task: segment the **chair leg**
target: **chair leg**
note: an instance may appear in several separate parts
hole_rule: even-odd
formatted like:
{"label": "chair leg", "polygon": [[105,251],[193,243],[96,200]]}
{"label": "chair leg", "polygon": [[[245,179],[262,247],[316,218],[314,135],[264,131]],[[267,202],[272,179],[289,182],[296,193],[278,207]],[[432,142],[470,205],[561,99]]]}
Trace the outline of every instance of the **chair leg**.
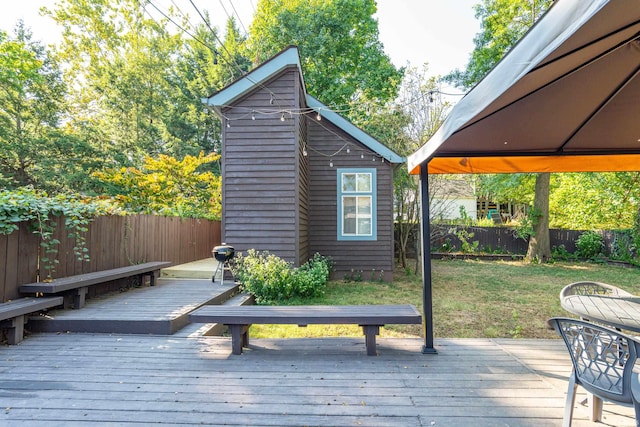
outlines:
{"label": "chair leg", "polygon": [[590,409],[590,421],[594,422],[598,422],[602,420],[603,400],[598,397],[590,393],[588,395],[588,405]]}
{"label": "chair leg", "polygon": [[567,393],[567,397],[566,401],[564,414],[563,419],[563,427],[571,427],[573,411],[575,402],[576,391],[577,387],[576,378],[573,370],[569,378],[569,383]]}
{"label": "chair leg", "polygon": [[640,402],[638,402],[634,400],[635,419],[635,423],[636,427],[640,427]]}

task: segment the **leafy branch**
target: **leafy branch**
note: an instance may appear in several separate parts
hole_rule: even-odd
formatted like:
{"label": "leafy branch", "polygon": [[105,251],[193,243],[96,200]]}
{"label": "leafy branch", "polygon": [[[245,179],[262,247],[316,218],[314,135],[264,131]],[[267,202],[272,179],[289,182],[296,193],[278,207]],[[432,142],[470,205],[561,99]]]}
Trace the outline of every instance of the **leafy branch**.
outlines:
{"label": "leafy branch", "polygon": [[88,261],[89,257],[85,235],[88,225],[94,217],[107,211],[108,207],[95,202],[89,201],[77,195],[58,195],[50,197],[44,192],[40,192],[30,187],[26,187],[15,191],[0,190],[0,234],[8,235],[19,229],[19,224],[24,222],[29,223],[29,230],[40,237],[43,255],[40,259],[40,267],[46,271],[46,278],[50,280],[58,262],[55,258],[58,251],[59,240],[53,237],[56,226],[56,217],[65,217],[65,229],[68,230],[68,237],[74,240],[73,253],[79,261]]}

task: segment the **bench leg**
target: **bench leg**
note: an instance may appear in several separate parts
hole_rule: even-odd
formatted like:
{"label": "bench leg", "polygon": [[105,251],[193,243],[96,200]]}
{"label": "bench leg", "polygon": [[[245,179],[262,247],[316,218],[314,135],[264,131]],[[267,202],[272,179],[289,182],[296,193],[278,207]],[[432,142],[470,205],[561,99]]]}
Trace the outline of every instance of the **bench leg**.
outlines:
{"label": "bench leg", "polygon": [[365,335],[365,342],[368,356],[377,356],[376,343],[376,335],[378,335],[380,326],[378,325],[362,325],[363,330]]}
{"label": "bench leg", "polygon": [[[146,273],[150,278],[150,286],[155,286],[156,282],[156,280],[159,276],[159,269],[158,271],[154,271]],[[142,280],[141,283],[142,286],[144,284]]]}
{"label": "bench leg", "polygon": [[84,307],[86,299],[86,295],[88,292],[88,287],[80,287],[82,288],[78,288],[74,296],[73,302],[74,306],[75,309],[79,309],[83,307]]}
{"label": "bench leg", "polygon": [[230,324],[228,326],[232,336],[232,353],[236,355],[242,354],[242,348],[249,346],[249,325]]}
{"label": "bench leg", "polygon": [[7,327],[8,331],[7,337],[9,345],[15,345],[19,343],[23,340],[24,334],[25,315],[20,315],[10,320],[9,326]]}

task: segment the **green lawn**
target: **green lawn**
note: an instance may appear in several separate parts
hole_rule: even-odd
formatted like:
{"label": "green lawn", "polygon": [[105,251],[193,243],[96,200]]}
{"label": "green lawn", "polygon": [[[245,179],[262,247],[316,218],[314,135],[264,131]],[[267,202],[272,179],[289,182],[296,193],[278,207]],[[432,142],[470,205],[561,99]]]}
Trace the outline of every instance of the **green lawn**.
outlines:
{"label": "green lawn", "polygon": [[[444,338],[512,337],[529,338],[556,338],[555,333],[546,329],[545,322],[549,317],[569,315],[560,307],[559,292],[568,283],[584,280],[597,281],[617,286],[635,294],[640,294],[640,269],[589,263],[558,263],[537,265],[520,262],[457,260],[433,260],[434,336]],[[323,297],[304,301],[290,301],[291,304],[395,304],[412,303],[422,310],[422,279],[397,269],[393,283],[367,282],[330,282]],[[363,332],[355,325],[336,326],[313,325],[303,328],[287,325],[253,325],[251,336],[261,337],[361,336]],[[390,325],[381,330],[381,336],[423,336],[422,328],[418,325]]]}

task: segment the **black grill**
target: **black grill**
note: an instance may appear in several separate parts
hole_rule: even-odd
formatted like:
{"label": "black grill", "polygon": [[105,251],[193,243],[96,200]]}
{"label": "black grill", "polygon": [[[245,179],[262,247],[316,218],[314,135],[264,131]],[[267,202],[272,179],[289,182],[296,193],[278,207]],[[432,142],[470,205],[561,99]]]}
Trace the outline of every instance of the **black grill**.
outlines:
{"label": "black grill", "polygon": [[212,251],[212,255],[218,262],[216,269],[212,277],[212,282],[215,283],[215,279],[217,274],[220,269],[222,269],[221,281],[221,285],[224,285],[224,280],[225,272],[228,271],[230,272],[228,261],[234,257],[235,251],[233,246],[227,245],[223,243],[223,244],[219,246],[215,246]]}

